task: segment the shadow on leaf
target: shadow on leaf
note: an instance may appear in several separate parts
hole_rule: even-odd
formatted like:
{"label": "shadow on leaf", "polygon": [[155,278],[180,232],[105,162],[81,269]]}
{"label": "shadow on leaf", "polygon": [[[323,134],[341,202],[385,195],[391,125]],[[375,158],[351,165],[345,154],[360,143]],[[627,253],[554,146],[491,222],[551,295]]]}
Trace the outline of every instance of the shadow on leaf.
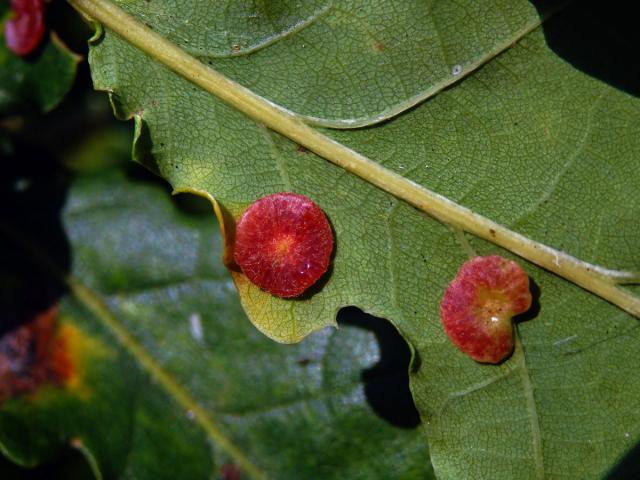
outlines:
{"label": "shadow on leaf", "polygon": [[420,423],[420,418],[414,403],[409,387],[409,381],[408,372],[411,356],[409,348],[405,341],[391,323],[384,319],[369,315],[354,307],[349,307],[341,310],[338,315],[338,322],[341,327],[354,327],[364,329],[374,334],[380,350],[380,359],[375,365],[362,371],[361,377],[365,386],[365,394],[369,405],[377,415],[396,427],[408,429],[416,428]]}

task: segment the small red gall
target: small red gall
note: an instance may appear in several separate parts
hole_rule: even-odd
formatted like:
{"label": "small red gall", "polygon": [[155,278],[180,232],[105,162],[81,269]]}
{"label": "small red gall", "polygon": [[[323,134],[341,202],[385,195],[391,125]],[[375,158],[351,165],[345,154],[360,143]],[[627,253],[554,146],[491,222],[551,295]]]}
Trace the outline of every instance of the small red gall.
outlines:
{"label": "small red gall", "polygon": [[440,305],[440,316],[445,331],[453,343],[462,351],[478,362],[496,364],[508,357],[512,353],[514,346],[512,316],[528,311],[532,301],[527,274],[516,262],[494,255],[483,257],[476,257],[464,263],[446,290]]}
{"label": "small red gall", "polygon": [[27,56],[35,50],[43,39],[45,31],[44,4],[43,0],[11,0],[11,8],[13,15],[6,23],[4,28],[7,47],[17,55],[22,56]]}
{"label": "small red gall", "polygon": [[333,234],[329,223],[321,208],[310,199],[302,195],[291,193],[275,193],[261,198],[248,207],[237,224],[234,248],[234,259],[242,271],[251,282],[273,295],[284,298],[297,297],[319,280],[329,267],[333,246]]}

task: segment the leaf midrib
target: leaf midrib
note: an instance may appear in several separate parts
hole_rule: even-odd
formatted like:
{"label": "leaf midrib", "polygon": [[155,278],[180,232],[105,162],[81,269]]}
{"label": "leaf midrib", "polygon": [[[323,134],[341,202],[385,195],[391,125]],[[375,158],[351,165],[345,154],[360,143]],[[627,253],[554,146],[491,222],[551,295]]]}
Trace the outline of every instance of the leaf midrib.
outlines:
{"label": "leaf midrib", "polygon": [[120,343],[137,361],[143,370],[147,372],[163,387],[170,397],[186,410],[192,412],[194,419],[201,427],[212,441],[229,454],[240,468],[254,478],[264,480],[268,478],[266,474],[250,461],[246,455],[224,434],[222,429],[217,425],[206,410],[197,402],[190,395],[169,372],[164,369],[128,331],[110,310],[99,295],[87,287],[71,275],[63,277],[65,282],[75,297],[107,327]]}
{"label": "leaf midrib", "polygon": [[[102,23],[118,35],[176,73],[258,122],[302,145],[329,161],[439,220],[444,223],[460,228],[506,249],[578,285],[640,318],[640,298],[631,292],[616,285],[620,277],[636,277],[625,272],[612,272],[602,267],[590,264],[519,234],[452,201],[388,169],[324,135],[301,121],[295,114],[259,96],[203,64],[107,0],[68,0],[76,9]],[[137,122],[142,120],[136,115]]]}

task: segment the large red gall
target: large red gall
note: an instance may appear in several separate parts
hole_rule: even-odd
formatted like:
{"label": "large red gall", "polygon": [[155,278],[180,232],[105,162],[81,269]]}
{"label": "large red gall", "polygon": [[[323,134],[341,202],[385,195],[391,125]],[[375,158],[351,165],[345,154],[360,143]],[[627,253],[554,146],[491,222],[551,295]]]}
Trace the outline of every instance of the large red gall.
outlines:
{"label": "large red gall", "polygon": [[6,23],[4,29],[7,47],[17,55],[22,56],[28,55],[34,51],[40,43],[44,35],[45,31],[44,5],[43,0],[11,0],[11,8],[13,15]]}
{"label": "large red gall", "polygon": [[299,296],[308,288],[319,280],[329,267],[333,246],[333,235],[330,224],[320,207],[310,199],[302,195],[291,193],[275,193],[261,198],[248,207],[237,224],[234,248],[234,257],[235,261],[249,280],[262,289],[276,296],[286,298]]}
{"label": "large red gall", "polygon": [[494,255],[483,257],[476,257],[464,263],[446,290],[440,305],[440,315],[445,332],[457,347],[476,361],[484,363],[499,363],[513,353],[514,343],[512,316],[528,311],[532,301],[527,274],[516,262]]}

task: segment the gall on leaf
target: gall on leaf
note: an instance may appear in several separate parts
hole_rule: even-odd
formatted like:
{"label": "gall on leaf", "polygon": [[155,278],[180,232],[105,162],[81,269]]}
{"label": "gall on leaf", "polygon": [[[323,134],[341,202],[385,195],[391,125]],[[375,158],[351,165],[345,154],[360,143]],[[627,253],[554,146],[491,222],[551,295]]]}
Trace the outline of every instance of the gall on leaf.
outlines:
{"label": "gall on leaf", "polygon": [[514,346],[512,316],[528,311],[532,301],[527,274],[516,262],[494,255],[492,256],[476,257],[464,263],[446,290],[440,305],[440,315],[445,332],[453,343],[462,351],[478,362],[498,364],[512,353]]}
{"label": "gall on leaf", "polygon": [[17,55],[22,56],[26,56],[33,52],[41,42],[45,32],[44,5],[43,0],[11,0],[11,8],[13,15],[6,23],[4,28],[7,47]]}
{"label": "gall on leaf", "polygon": [[275,193],[261,198],[249,206],[237,224],[234,248],[234,259],[242,271],[251,282],[273,295],[284,298],[297,297],[319,280],[329,267],[333,246],[333,233],[327,218],[319,206],[307,197],[292,193]]}

